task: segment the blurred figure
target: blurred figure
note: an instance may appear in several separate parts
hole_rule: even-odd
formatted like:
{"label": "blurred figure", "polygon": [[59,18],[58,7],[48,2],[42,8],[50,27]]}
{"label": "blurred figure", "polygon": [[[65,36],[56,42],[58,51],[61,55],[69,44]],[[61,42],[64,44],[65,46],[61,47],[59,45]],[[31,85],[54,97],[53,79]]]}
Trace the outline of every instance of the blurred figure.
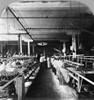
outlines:
{"label": "blurred figure", "polygon": [[73,54],[72,52],[73,57],[73,61],[76,62],[76,53],[73,49]]}
{"label": "blurred figure", "polygon": [[40,66],[42,70],[43,68],[44,70],[45,66],[48,66],[44,64],[48,64],[44,61],[46,61],[45,56],[46,55],[41,54],[40,61]]}
{"label": "blurred figure", "polygon": [[49,57],[47,57],[47,67],[50,68],[51,68],[51,58]]}
{"label": "blurred figure", "polygon": [[40,59],[40,63],[41,63],[45,61],[46,61],[45,56],[46,55],[41,54]]}
{"label": "blurred figure", "polygon": [[40,60],[40,54],[38,54],[37,57],[38,63]]}

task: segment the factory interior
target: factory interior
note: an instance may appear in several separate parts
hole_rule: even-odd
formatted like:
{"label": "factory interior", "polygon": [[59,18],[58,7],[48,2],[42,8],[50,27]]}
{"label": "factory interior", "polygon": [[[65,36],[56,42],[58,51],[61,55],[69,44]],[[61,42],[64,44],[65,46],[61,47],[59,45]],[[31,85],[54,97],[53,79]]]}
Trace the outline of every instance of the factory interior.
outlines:
{"label": "factory interior", "polygon": [[94,1],[92,0],[0,0],[0,100],[93,100],[94,98]]}

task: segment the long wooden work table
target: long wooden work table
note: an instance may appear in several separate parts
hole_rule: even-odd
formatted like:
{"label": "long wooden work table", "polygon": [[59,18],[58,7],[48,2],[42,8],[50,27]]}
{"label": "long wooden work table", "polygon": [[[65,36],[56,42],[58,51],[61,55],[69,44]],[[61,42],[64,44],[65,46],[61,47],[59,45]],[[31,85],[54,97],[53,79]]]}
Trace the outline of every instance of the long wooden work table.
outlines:
{"label": "long wooden work table", "polygon": [[[85,90],[83,89],[85,86],[89,86],[92,87],[93,92],[94,94],[94,56],[88,56],[80,55],[76,55],[75,61],[72,60],[74,60],[72,55],[68,55],[65,57],[62,56],[61,58],[63,59],[61,59],[63,63],[66,63],[64,64],[66,69],[68,72],[69,77],[71,78],[74,83],[72,83],[76,85],[75,86],[78,93],[79,91],[79,93]],[[62,74],[65,74],[61,71],[63,70],[60,70]],[[88,68],[89,65],[90,68]]]}
{"label": "long wooden work table", "polygon": [[[86,67],[87,68],[87,65],[86,64],[84,65],[83,63],[77,63],[77,62],[69,61],[69,60],[66,60],[64,61],[66,63],[69,65],[69,67],[68,66],[66,68],[70,72],[68,73],[71,78],[73,78],[73,80],[74,80],[77,87],[77,90],[78,92],[81,92],[82,89],[82,86],[85,85],[83,84],[83,81],[86,81],[88,84],[94,86],[94,79],[92,78],[94,76],[94,69],[91,68],[90,72],[89,70],[77,70],[77,68],[80,68],[80,67],[85,68]],[[94,61],[94,59],[90,57],[90,58],[84,58],[83,60],[84,60],[84,63],[86,61],[87,64],[87,60],[91,62],[91,60]],[[90,77],[87,77],[87,76],[90,76]],[[92,63],[93,63],[93,62]],[[92,76],[92,77],[91,77]],[[91,78],[90,77],[91,77]]]}
{"label": "long wooden work table", "polygon": [[77,87],[77,91],[80,92],[81,92],[81,90],[83,83],[82,85],[83,80],[84,80],[91,84],[92,85],[94,85],[94,82],[86,77],[85,75],[88,74],[88,75],[91,74],[93,75],[94,74],[94,70],[92,71],[83,72],[75,70],[75,68],[71,67],[67,67],[67,69],[69,72],[69,76],[73,78],[76,82],[77,84],[76,83]]}
{"label": "long wooden work table", "polygon": [[[37,73],[39,69],[39,63],[35,61],[35,63],[34,61],[31,65],[30,63],[29,66],[23,70],[19,70],[21,69],[18,70],[22,72],[20,73],[12,79],[10,80],[2,86],[0,86],[0,92],[5,91],[3,90],[11,84],[11,83],[15,83],[15,87],[14,87],[16,91],[15,91],[17,95],[17,100],[23,100],[23,99],[25,95],[25,88],[26,90],[25,83],[30,81],[28,81],[31,75],[32,77],[33,73],[34,75],[37,74]],[[13,57],[10,59],[8,60],[15,59],[27,59],[32,57],[21,57],[17,56],[19,57]],[[26,72],[26,76],[24,72],[26,70],[27,70],[28,68],[27,74]]]}

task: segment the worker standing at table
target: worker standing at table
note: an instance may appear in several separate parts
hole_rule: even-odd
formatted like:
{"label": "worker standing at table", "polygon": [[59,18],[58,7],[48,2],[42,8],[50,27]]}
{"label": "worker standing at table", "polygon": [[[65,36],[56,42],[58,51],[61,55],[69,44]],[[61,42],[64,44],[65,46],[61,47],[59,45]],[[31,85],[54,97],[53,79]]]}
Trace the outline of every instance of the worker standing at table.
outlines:
{"label": "worker standing at table", "polygon": [[64,63],[61,59],[59,60],[58,60],[57,73],[58,78],[61,85],[64,84],[68,83],[69,81],[69,77],[67,69],[65,67]]}
{"label": "worker standing at table", "polygon": [[45,63],[44,62],[46,61],[45,56],[44,54],[41,54],[40,61],[40,66],[44,68],[45,67]]}
{"label": "worker standing at table", "polygon": [[44,62],[45,60],[46,62],[45,55],[43,54],[41,54],[40,59],[40,63]]}
{"label": "worker standing at table", "polygon": [[51,68],[51,58],[49,57],[47,57],[47,68]]}
{"label": "worker standing at table", "polygon": [[65,67],[64,62],[60,59],[54,59],[52,62],[51,60],[53,68],[55,68],[56,71],[55,74],[59,80],[59,81],[61,85],[66,84],[68,83],[70,79],[69,76],[68,71]]}
{"label": "worker standing at table", "polygon": [[75,63],[76,59],[76,53],[73,49],[73,54],[72,52],[73,56],[73,60]]}

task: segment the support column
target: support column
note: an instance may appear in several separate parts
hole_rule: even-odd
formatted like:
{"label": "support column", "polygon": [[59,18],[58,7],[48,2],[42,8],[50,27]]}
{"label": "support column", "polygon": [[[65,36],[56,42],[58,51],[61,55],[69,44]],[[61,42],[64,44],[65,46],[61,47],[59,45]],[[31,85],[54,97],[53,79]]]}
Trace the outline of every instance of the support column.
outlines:
{"label": "support column", "polygon": [[26,42],[28,43],[28,55],[30,55],[30,41]]}
{"label": "support column", "polygon": [[74,51],[76,52],[76,37],[74,33],[72,36],[72,46]]}
{"label": "support column", "polygon": [[66,53],[66,42],[63,42],[63,47],[62,51],[64,54],[64,56],[66,56],[65,51]]}
{"label": "support column", "polygon": [[34,55],[35,51],[35,47],[36,46],[32,45],[32,52]]}
{"label": "support column", "polygon": [[65,54],[66,51],[66,42],[63,42],[63,50]]}
{"label": "support column", "polygon": [[1,55],[0,56],[3,57],[3,45],[1,43],[0,48]]}
{"label": "support column", "polygon": [[21,53],[22,55],[22,39],[20,33],[18,36],[18,53]]}
{"label": "support column", "polygon": [[72,60],[73,62],[76,57],[76,37],[74,33],[72,36],[72,45],[73,51],[72,55],[73,54]]}
{"label": "support column", "polygon": [[22,76],[24,75],[20,76],[15,80],[16,82],[15,86],[17,95],[18,95],[18,99],[16,100],[23,100],[25,95],[25,85],[24,76]]}
{"label": "support column", "polygon": [[20,52],[22,55],[22,37],[20,35]]}

